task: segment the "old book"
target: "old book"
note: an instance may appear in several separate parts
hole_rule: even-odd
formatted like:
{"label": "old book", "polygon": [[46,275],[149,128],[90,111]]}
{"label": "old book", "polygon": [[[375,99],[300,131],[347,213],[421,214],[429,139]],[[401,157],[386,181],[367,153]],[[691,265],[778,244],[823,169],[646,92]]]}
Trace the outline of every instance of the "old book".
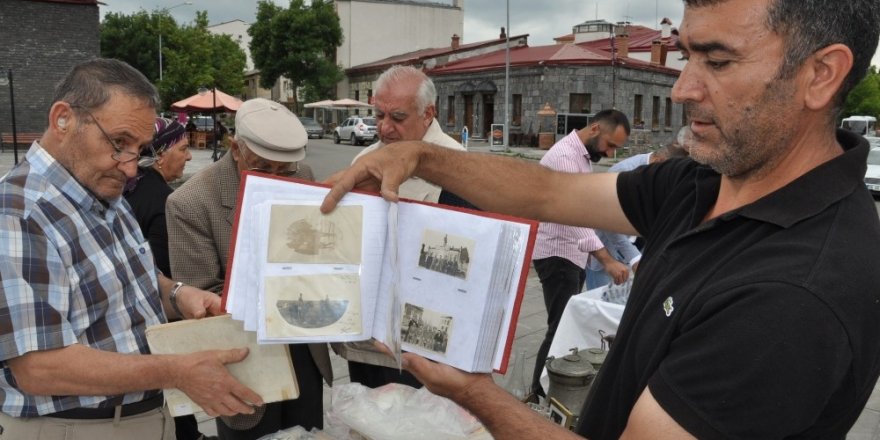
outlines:
{"label": "old book", "polygon": [[240,192],[224,297],[225,309],[244,323],[244,329],[256,331],[259,343],[299,343],[356,341],[376,338],[397,353],[402,349],[469,371],[505,371],[510,350],[537,226],[534,221],[421,202],[405,201],[391,204],[375,194],[348,193],[335,210],[325,216],[318,209],[329,189],[323,185],[245,172]]}
{"label": "old book", "polygon": [[[256,333],[243,330],[242,322],[232,319],[230,315],[223,315],[195,320],[185,320],[148,327],[146,331],[147,342],[153,354],[182,354],[206,350],[239,348],[244,347],[249,348],[249,354],[243,361],[226,365],[230,373],[244,385],[258,393],[266,403],[295,399],[300,395],[287,345],[266,345],[257,343]],[[176,388],[163,391],[172,416],[192,414],[203,410],[185,394]]]}

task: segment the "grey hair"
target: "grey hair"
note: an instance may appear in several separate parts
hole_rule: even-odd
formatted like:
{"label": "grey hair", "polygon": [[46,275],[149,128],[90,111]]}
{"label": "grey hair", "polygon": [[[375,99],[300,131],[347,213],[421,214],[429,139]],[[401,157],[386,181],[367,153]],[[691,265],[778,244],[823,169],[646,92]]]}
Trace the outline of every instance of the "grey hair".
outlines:
{"label": "grey hair", "polygon": [[415,97],[417,106],[419,113],[424,113],[429,105],[434,105],[436,98],[436,90],[432,80],[420,70],[411,66],[394,65],[382,73],[376,81],[375,92],[377,94],[385,88],[407,81],[419,80],[420,84]]}
{"label": "grey hair", "polygon": [[[834,98],[834,105],[839,109],[843,104],[848,94],[867,74],[872,58],[875,53],[880,35],[880,3],[876,0],[850,0],[845,2],[824,0],[772,0],[767,11],[767,28],[784,38],[785,50],[783,64],[778,74],[778,78],[791,78],[798,70],[807,58],[817,51],[830,45],[839,43],[845,45],[852,51],[854,59],[853,66]],[[700,7],[722,3],[728,0],[684,0],[686,7]]]}
{"label": "grey hair", "polygon": [[74,65],[55,88],[52,104],[63,101],[90,110],[98,109],[109,101],[113,92],[119,91],[127,95],[141,100],[152,108],[158,108],[160,101],[159,95],[157,90],[144,75],[125,62],[119,60],[103,58],[97,58]]}

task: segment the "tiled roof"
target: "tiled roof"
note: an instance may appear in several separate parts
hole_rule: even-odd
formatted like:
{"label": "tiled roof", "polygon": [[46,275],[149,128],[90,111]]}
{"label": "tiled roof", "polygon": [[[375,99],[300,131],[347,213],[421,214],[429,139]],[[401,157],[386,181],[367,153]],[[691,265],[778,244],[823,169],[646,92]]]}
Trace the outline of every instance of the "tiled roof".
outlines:
{"label": "tiled roof", "polygon": [[[456,50],[449,46],[444,47],[423,49],[403,54],[390,57],[380,60],[351,67],[347,71],[348,74],[357,73],[362,71],[379,70],[384,70],[390,66],[399,64],[408,65],[415,64],[422,60],[477,49],[482,47],[505,43],[505,38],[495,39],[465,44],[461,44]],[[528,34],[508,37],[511,41],[528,37]]]}
{"label": "tiled roof", "polygon": [[[608,50],[592,47],[592,42],[577,44],[559,44],[543,46],[510,48],[510,67],[518,67],[565,65],[581,65],[608,66],[612,64],[612,55]],[[429,70],[431,75],[455,74],[494,70],[504,68],[506,56],[504,49],[476,57],[468,58],[452,62],[440,67]],[[676,75],[680,73],[677,69],[652,64],[648,62],[626,57],[618,57],[613,61],[619,66],[623,66],[634,69],[651,70]]]}
{"label": "tiled roof", "polygon": [[[651,48],[652,42],[661,38],[661,31],[653,29],[640,25],[634,25],[632,24],[628,26],[629,44],[629,50],[632,52],[650,52]],[[579,44],[602,49],[607,49],[610,43],[608,38],[580,43]],[[574,42],[575,38],[574,33],[564,35],[554,38],[558,43],[569,43]],[[667,45],[670,50],[677,50],[675,44],[678,38],[674,32],[672,36],[668,41]]]}

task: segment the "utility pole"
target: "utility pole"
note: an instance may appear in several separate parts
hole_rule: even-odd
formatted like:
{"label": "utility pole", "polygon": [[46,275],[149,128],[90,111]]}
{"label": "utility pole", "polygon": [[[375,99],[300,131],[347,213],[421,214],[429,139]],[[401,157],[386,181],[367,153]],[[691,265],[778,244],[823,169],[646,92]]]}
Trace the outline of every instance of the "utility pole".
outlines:
{"label": "utility pole", "polygon": [[163,60],[162,49],[163,45],[162,36],[162,15],[175,8],[186,5],[190,5],[194,4],[190,1],[188,1],[166,8],[159,9],[163,14],[159,15],[158,20],[158,31],[159,53],[158,57],[159,65],[159,81],[161,82],[163,78]]}

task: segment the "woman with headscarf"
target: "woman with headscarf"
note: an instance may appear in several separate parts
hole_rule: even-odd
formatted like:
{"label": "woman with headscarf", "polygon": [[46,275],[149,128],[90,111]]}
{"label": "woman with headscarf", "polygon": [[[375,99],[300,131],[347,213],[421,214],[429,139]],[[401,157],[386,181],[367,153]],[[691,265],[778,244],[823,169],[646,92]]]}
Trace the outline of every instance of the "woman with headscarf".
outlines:
{"label": "woman with headscarf", "polygon": [[[153,252],[156,266],[166,277],[171,277],[165,210],[166,200],[173,190],[169,183],[182,177],[186,162],[193,158],[189,150],[189,139],[184,126],[175,120],[158,117],[155,122],[155,134],[151,143],[142,149],[136,176],[127,183],[124,193],[144,236],[148,241]],[[206,438],[199,432],[197,420],[192,415],[175,417],[176,437],[180,440],[194,440]]]}
{"label": "woman with headscarf", "polygon": [[192,159],[184,126],[175,120],[158,117],[155,122],[155,133],[153,141],[142,149],[137,175],[128,182],[124,194],[129,203],[143,233],[152,248],[157,268],[166,276],[172,276],[169,262],[165,213],[165,201],[174,189],[168,183],[182,177],[186,162]]}

